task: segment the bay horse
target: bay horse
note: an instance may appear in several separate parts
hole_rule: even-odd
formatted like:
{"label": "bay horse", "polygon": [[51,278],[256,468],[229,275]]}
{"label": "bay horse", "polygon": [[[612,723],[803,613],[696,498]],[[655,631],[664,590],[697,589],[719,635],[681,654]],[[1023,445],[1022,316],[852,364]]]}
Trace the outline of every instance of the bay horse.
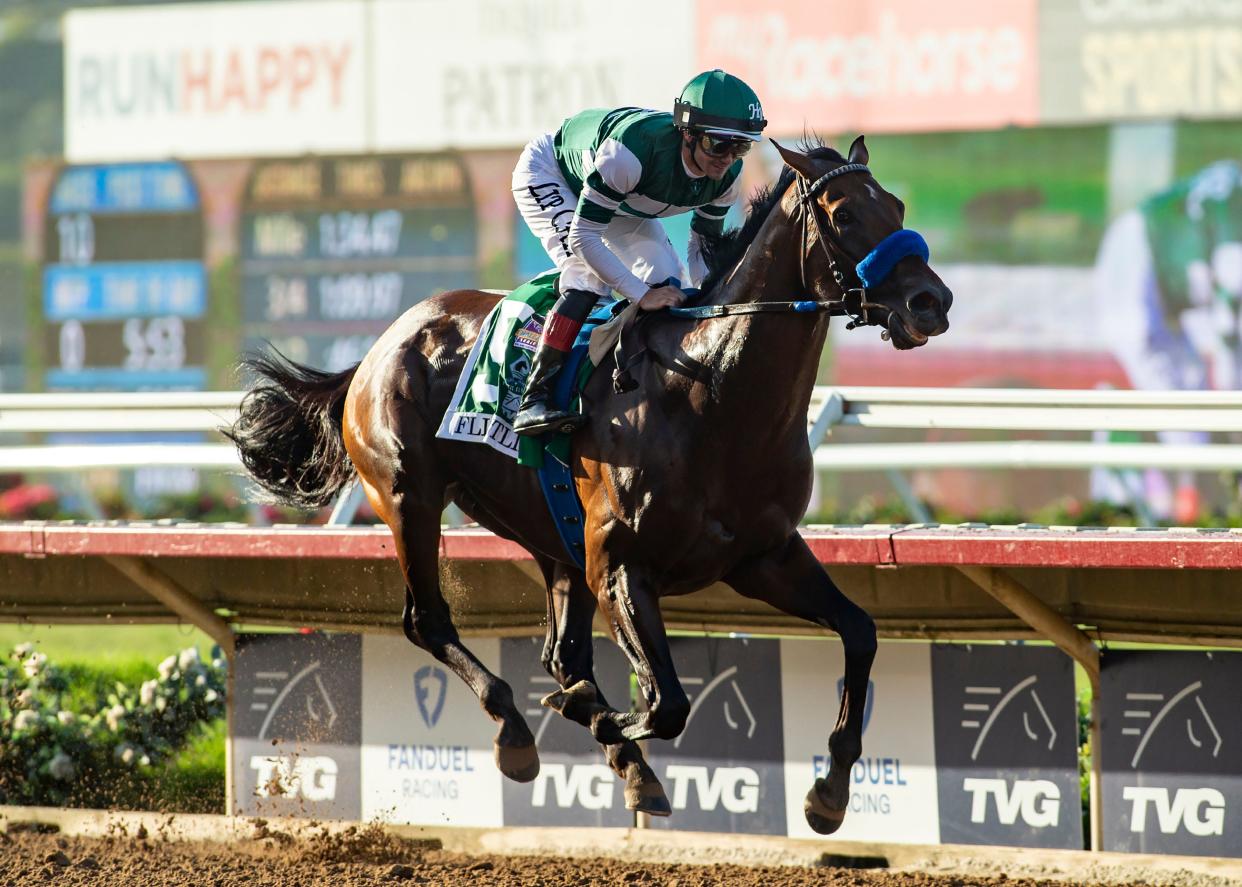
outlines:
{"label": "bay horse", "polygon": [[[838,633],[845,650],[845,673],[837,720],[828,740],[831,768],[808,791],[804,812],[812,829],[828,835],[841,826],[848,805],[850,768],[861,754],[861,730],[869,673],[877,648],[874,621],[836,587],[797,530],[810,496],[813,463],[805,423],[831,313],[742,313],[701,321],[662,317],[645,320],[647,357],[635,372],[638,389],[616,394],[605,366],[590,378],[582,395],[590,420],[571,437],[573,475],[584,508],[585,572],[572,565],[547,508],[535,473],[489,447],[435,438],[468,353],[498,294],[459,289],[421,301],[396,320],[355,368],[327,374],[268,353],[246,362],[258,377],[229,433],[253,479],[278,502],[313,508],[329,503],[356,473],[371,506],[391,530],[405,583],[404,634],[467,682],[499,729],[494,739],[496,765],[508,778],[529,782],[539,773],[538,752],[509,686],[481,663],[460,639],[439,585],[438,554],[442,510],[449,501],[489,530],[528,549],[542,571],[549,595],[543,665],[561,687],[543,703],[588,728],[625,784],[626,807],[661,816],[671,813],[664,791],[636,743],[647,738],[673,739],[682,732],[691,708],[675,670],[658,600],[724,581],[739,593]],[[904,206],[870,174],[866,144],[858,137],[846,157],[820,144],[778,149],[786,165],[776,183],[752,202],[746,223],[712,248],[703,301],[744,311],[792,297],[848,309],[854,324],[880,325],[896,349],[916,348],[947,329],[952,295],[920,254],[902,257],[878,286],[860,287],[856,263],[903,226]],[[615,711],[594,684],[591,629],[598,607],[636,674],[643,711]]]}

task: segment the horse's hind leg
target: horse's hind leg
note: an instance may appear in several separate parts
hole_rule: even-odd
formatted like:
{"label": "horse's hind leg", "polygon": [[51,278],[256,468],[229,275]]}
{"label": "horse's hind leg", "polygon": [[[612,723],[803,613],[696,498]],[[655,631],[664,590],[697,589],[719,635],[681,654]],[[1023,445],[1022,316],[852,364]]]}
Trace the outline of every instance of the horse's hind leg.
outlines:
{"label": "horse's hind leg", "polygon": [[795,533],[780,550],[742,565],[724,577],[724,581],[745,597],[762,600],[782,611],[836,631],[841,638],[845,655],[844,691],[841,697],[837,720],[828,740],[831,764],[827,778],[816,778],[806,798],[804,810],[810,828],[821,834],[831,834],[841,827],[849,802],[851,769],[861,754],[862,724],[870,671],[877,649],[875,625],[870,616],[845,596],[830,579],[801,536]]}
{"label": "horse's hind leg", "polygon": [[438,563],[441,510],[407,500],[399,504],[396,516],[390,521],[406,586],[403,627],[406,636],[456,673],[474,690],[484,710],[500,726],[494,740],[496,765],[504,775],[519,782],[531,782],[539,773],[539,760],[532,732],[515,706],[510,686],[486,668],[462,643],[440,589]]}
{"label": "horse's hind leg", "polygon": [[[613,711],[597,686],[593,672],[592,621],[597,605],[581,571],[558,563],[540,560],[548,586],[548,628],[542,659],[544,667],[563,689],[547,696],[542,702],[565,717],[591,729],[600,717]],[[624,796],[627,809],[663,816],[670,815],[671,807],[657,777],[645,760],[636,742],[627,739],[617,743],[601,743],[609,765],[625,782]]]}

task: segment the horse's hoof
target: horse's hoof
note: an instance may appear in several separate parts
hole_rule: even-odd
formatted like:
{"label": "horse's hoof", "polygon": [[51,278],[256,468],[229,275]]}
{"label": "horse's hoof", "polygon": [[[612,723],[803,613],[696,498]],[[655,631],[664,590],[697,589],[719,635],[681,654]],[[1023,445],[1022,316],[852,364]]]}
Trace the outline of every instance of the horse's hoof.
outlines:
{"label": "horse's hoof", "polygon": [[526,746],[516,747],[494,746],[494,756],[496,764],[501,773],[510,779],[520,783],[532,782],[540,771],[540,762],[537,747],[533,743]]}
{"label": "horse's hoof", "polygon": [[817,779],[808,793],[804,805],[804,813],[809,827],[818,834],[829,835],[837,831],[844,822],[846,809],[832,809],[822,798],[819,791],[821,784],[826,784],[824,779]]}
{"label": "horse's hoof", "polygon": [[598,691],[593,683],[584,679],[567,688],[549,693],[541,700],[541,704],[556,711],[570,720],[588,725],[592,716],[604,709],[598,702]]}
{"label": "horse's hoof", "polygon": [[635,787],[627,785],[624,791],[625,805],[627,810],[645,813],[653,816],[666,817],[671,815],[671,806],[661,785],[657,782],[646,782]]}

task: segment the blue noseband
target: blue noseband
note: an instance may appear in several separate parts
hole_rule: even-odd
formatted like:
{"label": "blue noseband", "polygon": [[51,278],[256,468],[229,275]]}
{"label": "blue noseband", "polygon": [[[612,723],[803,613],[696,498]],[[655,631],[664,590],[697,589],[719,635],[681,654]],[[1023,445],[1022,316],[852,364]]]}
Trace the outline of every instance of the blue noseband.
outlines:
{"label": "blue noseband", "polygon": [[865,257],[855,266],[856,273],[864,288],[871,288],[877,286],[884,281],[898,262],[907,256],[916,256],[927,262],[929,258],[929,248],[923,237],[917,232],[911,229],[901,229],[886,237]]}

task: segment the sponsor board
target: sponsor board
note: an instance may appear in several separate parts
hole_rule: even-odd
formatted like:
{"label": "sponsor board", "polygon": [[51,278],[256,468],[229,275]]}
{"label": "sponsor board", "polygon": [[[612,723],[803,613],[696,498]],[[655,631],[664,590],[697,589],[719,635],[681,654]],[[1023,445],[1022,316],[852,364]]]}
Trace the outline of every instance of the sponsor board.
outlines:
{"label": "sponsor board", "polygon": [[836,9],[828,16],[815,0],[793,0],[756,4],[742,0],[718,0],[698,22],[697,67],[719,67],[745,79],[760,97],[773,135],[852,130],[871,132],[977,128],[1034,123],[1038,108],[1036,0],[1014,0],[1004,3],[970,0],[931,4],[910,0],[886,0]]}
{"label": "sponsor board", "polygon": [[941,842],[1082,849],[1083,839],[1077,759],[1078,744],[1072,660],[1055,648],[1011,645],[936,645],[931,650],[940,831]]}
{"label": "sponsor board", "polygon": [[239,281],[241,293],[243,350],[259,349],[268,341],[292,360],[334,372],[357,364],[387,327],[408,308],[433,294],[476,285],[476,222],[467,173],[459,158],[446,155],[375,155],[363,156],[279,158],[260,161],[253,166],[246,187],[239,227]]}
{"label": "sponsor board", "polygon": [[1238,704],[1238,688],[1242,683],[1242,654],[1234,652],[1148,651],[1107,651],[1102,658],[1101,690],[1104,844],[1106,850],[1212,856],[1238,856],[1242,851],[1242,756],[1237,747],[1242,738],[1242,709]]}
{"label": "sponsor board", "polygon": [[58,169],[43,221],[42,307],[44,348],[48,358],[43,385],[50,390],[137,390],[203,388],[206,376],[205,317],[209,311],[203,224],[199,189],[187,166],[172,162],[71,165]]}
{"label": "sponsor board", "polygon": [[366,148],[365,4],[350,2],[240,3],[71,11],[65,16],[65,154],[73,160],[232,156],[258,154],[361,150]]}
{"label": "sponsor board", "polygon": [[[362,818],[395,823],[466,826],[501,826],[501,776],[493,760],[492,738],[497,728],[480,707],[474,692],[452,671],[402,636],[368,635],[363,639],[362,746]],[[499,639],[472,638],[468,643],[472,652],[495,674],[499,666]]]}
{"label": "sponsor board", "polygon": [[238,635],[233,730],[233,770],[237,811],[243,815],[354,819],[360,818],[359,744],[361,732],[361,640],[357,635],[290,634]]}
{"label": "sponsor board", "polygon": [[[923,644],[881,644],[872,670],[862,736],[863,754],[852,768],[850,805],[843,826],[831,838],[843,840],[872,840],[907,843],[938,843],[939,837],[934,758],[930,646]],[[803,808],[804,798],[816,778],[826,776],[829,764],[827,741],[837,717],[845,661],[840,643],[835,640],[781,640],[780,645],[781,692],[784,711],[798,713],[784,724],[785,790],[789,835],[795,837],[819,837],[806,823]]]}
{"label": "sponsor board", "polygon": [[[635,0],[626,4],[600,4],[585,0],[480,0],[465,4],[451,0],[423,0],[415,5],[401,0],[377,0],[373,4],[375,60],[376,148],[519,147],[540,134],[557,129],[565,118],[587,108],[631,105],[670,110],[675,96],[695,72],[687,57],[694,38],[690,0]],[[651,58],[687,59],[683,64],[652,65]]]}
{"label": "sponsor board", "polygon": [[[541,763],[540,773],[533,782],[524,784],[502,779],[504,825],[632,827],[635,816],[624,808],[624,780],[615,774],[606,762],[601,746],[593,739],[588,729],[539,704],[542,698],[559,688],[540,663],[544,638],[501,639],[501,674],[513,689],[514,697],[535,736]],[[610,706],[620,711],[630,710],[629,665],[613,641],[597,637],[594,642],[596,684]]]}
{"label": "sponsor board", "polygon": [[1052,123],[1133,118],[1229,117],[1242,111],[1242,5],[1232,0],[1117,2],[1113,0],[1044,0],[1039,4],[1041,121]]}
{"label": "sponsor board", "polygon": [[706,637],[674,637],[669,642],[678,675],[692,706],[683,733],[674,740],[648,742],[647,758],[662,783],[672,807],[671,818],[651,817],[651,828],[766,834],[785,834],[785,789],[783,777],[782,698],[778,690],[781,675],[780,642],[773,640]]}

